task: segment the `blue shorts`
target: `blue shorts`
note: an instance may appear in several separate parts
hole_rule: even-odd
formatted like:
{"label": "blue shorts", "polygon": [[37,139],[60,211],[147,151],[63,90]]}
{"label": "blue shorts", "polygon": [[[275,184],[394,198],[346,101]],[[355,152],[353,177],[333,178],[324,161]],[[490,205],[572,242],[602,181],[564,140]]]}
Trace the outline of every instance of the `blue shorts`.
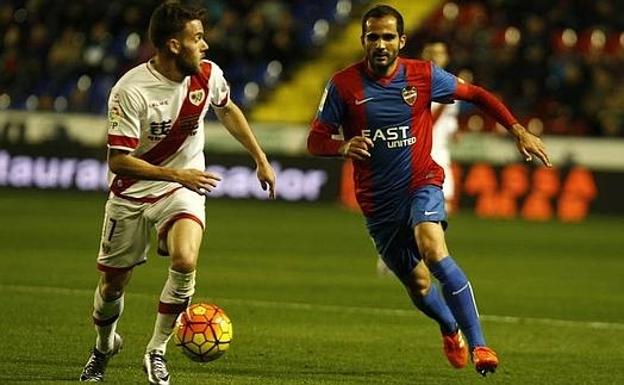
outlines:
{"label": "blue shorts", "polygon": [[377,251],[387,265],[403,283],[407,281],[411,273],[421,259],[414,236],[414,227],[418,224],[424,222],[441,222],[443,227],[447,226],[446,220],[445,201],[442,189],[436,186],[429,185],[420,188],[413,193],[406,202],[396,209],[396,218],[381,222],[375,221],[375,224],[368,223],[367,228],[375,244]]}

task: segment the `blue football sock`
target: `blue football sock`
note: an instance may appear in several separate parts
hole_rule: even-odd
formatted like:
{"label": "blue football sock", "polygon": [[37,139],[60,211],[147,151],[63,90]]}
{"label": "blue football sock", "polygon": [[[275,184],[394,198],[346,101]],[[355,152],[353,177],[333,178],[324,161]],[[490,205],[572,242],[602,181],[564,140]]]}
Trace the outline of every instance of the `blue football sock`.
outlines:
{"label": "blue football sock", "polygon": [[440,295],[436,284],[432,283],[428,292],[424,297],[412,298],[412,301],[416,307],[426,315],[434,320],[439,324],[442,334],[449,335],[457,330],[457,323],[449,308]]}
{"label": "blue football sock", "polygon": [[468,341],[471,350],[477,346],[485,346],[485,340],[482,332],[477,309],[471,286],[465,275],[461,269],[450,256],[444,258],[440,261],[429,265],[430,270],[434,276],[438,279],[441,284],[444,297],[451,311]]}

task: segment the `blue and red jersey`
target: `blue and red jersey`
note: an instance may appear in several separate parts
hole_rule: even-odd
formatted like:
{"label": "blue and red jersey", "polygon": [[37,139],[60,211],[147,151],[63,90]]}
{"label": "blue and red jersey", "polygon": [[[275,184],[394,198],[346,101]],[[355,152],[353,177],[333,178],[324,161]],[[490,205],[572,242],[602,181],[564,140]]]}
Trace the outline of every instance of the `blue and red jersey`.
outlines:
{"label": "blue and red jersey", "polygon": [[[334,74],[326,88],[316,117],[312,123],[310,137],[327,138],[342,131],[345,141],[357,135],[368,137],[374,142],[374,147],[369,150],[371,157],[364,161],[354,161],[354,180],[357,200],[364,214],[370,219],[377,221],[391,220],[395,210],[418,188],[427,185],[443,186],[444,172],[431,158],[432,128],[431,101],[450,103],[457,89],[457,78],[429,62],[402,58],[398,58],[398,65],[393,73],[385,77],[376,76],[368,68],[364,60]],[[340,141],[324,141],[313,153],[320,155],[337,155]]]}

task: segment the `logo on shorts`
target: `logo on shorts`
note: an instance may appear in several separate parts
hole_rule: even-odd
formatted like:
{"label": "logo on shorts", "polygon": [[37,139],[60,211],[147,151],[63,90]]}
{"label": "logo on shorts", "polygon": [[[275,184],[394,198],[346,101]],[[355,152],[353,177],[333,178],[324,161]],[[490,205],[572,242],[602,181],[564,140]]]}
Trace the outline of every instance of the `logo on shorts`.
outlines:
{"label": "logo on shorts", "polygon": [[101,249],[103,254],[107,255],[109,254],[111,250],[111,246],[110,243],[106,242],[102,242]]}
{"label": "logo on shorts", "polygon": [[407,86],[402,89],[402,95],[403,99],[408,105],[412,106],[415,102],[417,98],[418,94],[416,86]]}
{"label": "logo on shorts", "polygon": [[189,99],[192,104],[196,106],[199,106],[203,101],[205,97],[205,92],[202,88],[197,90],[191,91],[189,94]]}

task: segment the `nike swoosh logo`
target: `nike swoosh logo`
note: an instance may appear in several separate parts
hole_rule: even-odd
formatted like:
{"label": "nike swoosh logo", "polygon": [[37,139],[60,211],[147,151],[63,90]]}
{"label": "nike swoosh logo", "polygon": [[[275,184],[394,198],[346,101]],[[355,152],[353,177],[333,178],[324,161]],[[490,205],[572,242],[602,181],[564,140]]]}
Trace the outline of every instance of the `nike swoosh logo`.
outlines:
{"label": "nike swoosh logo", "polygon": [[424,211],[424,215],[427,216],[429,216],[437,213],[437,211]]}
{"label": "nike swoosh logo", "polygon": [[366,98],[361,100],[355,100],[355,105],[361,105],[369,101],[375,99],[372,97],[368,97],[370,98]]}

